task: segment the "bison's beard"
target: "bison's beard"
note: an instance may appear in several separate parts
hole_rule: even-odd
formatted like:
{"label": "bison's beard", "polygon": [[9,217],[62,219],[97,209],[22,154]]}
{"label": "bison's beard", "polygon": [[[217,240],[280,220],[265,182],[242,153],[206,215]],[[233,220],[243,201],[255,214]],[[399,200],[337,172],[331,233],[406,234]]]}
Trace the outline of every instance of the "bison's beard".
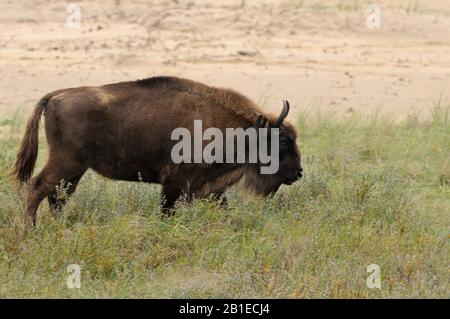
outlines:
{"label": "bison's beard", "polygon": [[252,167],[247,171],[245,173],[243,179],[243,185],[247,191],[253,194],[266,197],[269,196],[273,196],[278,190],[282,183],[282,180],[276,175],[263,175],[258,173],[258,167]]}

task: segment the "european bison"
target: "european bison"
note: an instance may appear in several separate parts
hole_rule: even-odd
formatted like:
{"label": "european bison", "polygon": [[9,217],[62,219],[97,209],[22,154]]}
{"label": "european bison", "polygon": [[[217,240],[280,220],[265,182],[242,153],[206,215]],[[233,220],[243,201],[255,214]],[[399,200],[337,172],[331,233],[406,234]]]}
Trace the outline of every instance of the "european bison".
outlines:
{"label": "european bison", "polygon": [[[285,102],[283,110],[278,117],[264,115],[254,103],[244,96],[231,90],[212,87],[189,80],[173,77],[154,77],[142,80],[112,84],[96,87],[84,87],[64,89],[47,94],[38,102],[28,123],[18,154],[13,173],[21,183],[27,182],[32,175],[38,153],[38,129],[41,115],[45,112],[45,128],[49,152],[47,163],[40,173],[27,184],[27,191],[25,212],[28,220],[35,224],[37,208],[42,200],[47,196],[51,209],[59,209],[65,201],[57,198],[56,186],[65,183],[68,195],[72,194],[85,171],[89,168],[108,178],[119,180],[158,183],[162,185],[162,210],[167,213],[181,196],[188,198],[210,196],[215,199],[225,201],[223,194],[226,188],[240,181],[247,189],[264,196],[275,193],[281,184],[291,184],[302,176],[299,151],[296,144],[296,134],[292,125],[283,121],[289,110],[289,104]],[[275,174],[264,175],[259,172],[260,163],[185,163],[175,164],[171,158],[171,149],[177,143],[170,138],[174,129],[181,127],[192,129],[194,120],[201,119],[204,127],[215,127],[225,131],[226,128],[279,128],[279,169]]]}

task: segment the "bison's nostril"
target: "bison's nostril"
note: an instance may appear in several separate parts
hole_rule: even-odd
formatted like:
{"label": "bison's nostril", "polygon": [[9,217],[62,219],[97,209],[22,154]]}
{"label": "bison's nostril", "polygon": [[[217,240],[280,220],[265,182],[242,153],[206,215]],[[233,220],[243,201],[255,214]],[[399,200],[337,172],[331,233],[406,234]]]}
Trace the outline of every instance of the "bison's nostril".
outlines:
{"label": "bison's nostril", "polygon": [[297,170],[297,177],[300,178],[303,176],[303,170],[299,170],[298,172]]}

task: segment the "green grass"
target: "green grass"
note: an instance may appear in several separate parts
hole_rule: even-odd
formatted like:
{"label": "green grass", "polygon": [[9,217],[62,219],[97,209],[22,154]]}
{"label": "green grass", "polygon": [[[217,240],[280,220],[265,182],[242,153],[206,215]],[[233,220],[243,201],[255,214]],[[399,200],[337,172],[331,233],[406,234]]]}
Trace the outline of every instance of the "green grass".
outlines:
{"label": "green grass", "polygon": [[[429,120],[420,121],[412,117],[400,124],[381,117],[339,119],[328,116],[305,116],[298,120],[299,142],[303,155],[305,178],[292,186],[283,187],[273,199],[248,198],[236,190],[229,190],[230,209],[224,210],[204,201],[196,201],[193,206],[180,206],[175,216],[161,221],[158,212],[159,186],[136,183],[111,182],[91,172],[83,178],[77,191],[58,219],[52,218],[46,202],[40,207],[38,227],[24,238],[20,237],[19,224],[24,196],[7,175],[15,158],[20,129],[15,120],[2,120],[0,146],[0,297],[294,297],[341,297],[346,298],[385,297],[449,297],[450,155],[450,123],[447,110],[436,110]],[[68,289],[66,285],[66,267],[74,262],[82,266],[81,289]],[[378,264],[381,269],[381,289],[367,289],[368,264]],[[41,130],[39,167],[45,157],[45,138]]]}

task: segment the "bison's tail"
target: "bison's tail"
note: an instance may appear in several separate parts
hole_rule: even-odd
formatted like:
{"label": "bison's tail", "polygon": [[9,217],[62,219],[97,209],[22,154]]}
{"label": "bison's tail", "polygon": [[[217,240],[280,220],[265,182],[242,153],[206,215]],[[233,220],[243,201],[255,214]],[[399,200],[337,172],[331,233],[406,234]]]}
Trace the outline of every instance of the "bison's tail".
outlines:
{"label": "bison's tail", "polygon": [[16,160],[13,170],[12,175],[16,177],[21,184],[28,181],[32,175],[37,157],[38,153],[38,134],[40,118],[53,94],[48,94],[41,99],[37,104],[27,124],[26,129]]}

